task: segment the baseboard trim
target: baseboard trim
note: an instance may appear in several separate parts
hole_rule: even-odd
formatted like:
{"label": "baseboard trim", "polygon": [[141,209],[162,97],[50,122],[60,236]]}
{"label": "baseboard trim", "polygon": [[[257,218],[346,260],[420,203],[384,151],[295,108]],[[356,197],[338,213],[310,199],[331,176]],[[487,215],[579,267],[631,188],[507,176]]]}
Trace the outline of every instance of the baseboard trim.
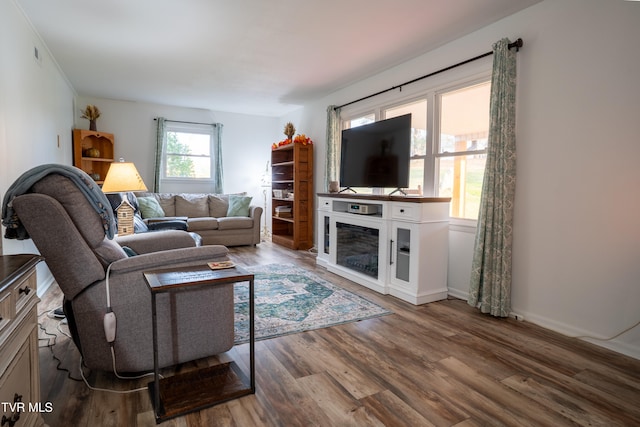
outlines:
{"label": "baseboard trim", "polygon": [[455,298],[463,300],[468,300],[468,292],[466,292],[453,288],[448,288],[448,295]]}
{"label": "baseboard trim", "polygon": [[38,283],[37,290],[37,294],[39,298],[43,298],[42,297],[55,282],[55,280],[53,276],[49,276],[43,281]]}
{"label": "baseboard trim", "polygon": [[518,311],[518,315],[522,315],[529,322],[536,325],[559,333],[568,337],[577,337],[584,341],[616,352],[640,360],[640,346],[636,346],[614,340],[609,341],[587,338],[589,336],[597,337],[599,334],[594,332],[575,327],[541,316],[536,315],[528,312]]}
{"label": "baseboard trim", "polygon": [[[510,313],[509,317],[521,321],[527,321],[540,327],[554,331],[569,337],[574,337],[597,336],[594,332],[578,328],[541,316],[528,312],[517,310]],[[586,338],[579,338],[582,340],[590,343],[636,359],[640,360],[640,346],[631,345],[614,340],[608,341]],[[468,298],[468,293],[454,288],[449,288],[448,295],[466,301]]]}

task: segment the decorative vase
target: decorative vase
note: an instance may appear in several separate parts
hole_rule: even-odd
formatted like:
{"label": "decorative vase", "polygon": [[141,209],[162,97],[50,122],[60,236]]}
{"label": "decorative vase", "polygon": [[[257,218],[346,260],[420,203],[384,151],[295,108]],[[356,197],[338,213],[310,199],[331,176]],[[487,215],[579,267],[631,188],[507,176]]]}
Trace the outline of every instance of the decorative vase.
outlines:
{"label": "decorative vase", "polygon": [[93,131],[97,131],[96,120],[90,120],[89,123],[89,130]]}
{"label": "decorative vase", "polygon": [[98,158],[100,157],[100,152],[97,148],[93,147],[86,149],[84,153],[85,157]]}

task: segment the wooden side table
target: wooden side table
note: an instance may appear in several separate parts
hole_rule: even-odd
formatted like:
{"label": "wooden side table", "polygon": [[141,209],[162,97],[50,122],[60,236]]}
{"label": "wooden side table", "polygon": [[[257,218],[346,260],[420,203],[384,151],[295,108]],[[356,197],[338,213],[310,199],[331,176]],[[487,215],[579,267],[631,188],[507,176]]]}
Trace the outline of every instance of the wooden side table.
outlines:
{"label": "wooden side table", "polygon": [[[254,305],[254,275],[239,266],[227,269],[213,270],[206,265],[199,267],[154,270],[143,274],[151,292],[152,300],[153,349],[154,355],[154,380],[149,385],[157,423],[182,415],[193,412],[246,395],[255,394],[255,356]],[[234,361],[175,375],[160,380],[159,375],[157,317],[156,308],[156,296],[161,293],[174,292],[200,286],[211,286],[249,281],[249,321],[250,335],[249,344],[250,374],[248,379]],[[202,390],[209,391],[204,394]]]}
{"label": "wooden side table", "polygon": [[31,254],[0,256],[0,400],[3,404],[1,416],[2,424],[11,426],[20,421],[19,425],[30,426],[44,426],[44,421],[40,412],[31,408],[52,409],[51,402],[42,402],[40,394],[40,378],[39,369],[37,304],[39,300],[36,294],[37,289],[36,266],[44,258]]}

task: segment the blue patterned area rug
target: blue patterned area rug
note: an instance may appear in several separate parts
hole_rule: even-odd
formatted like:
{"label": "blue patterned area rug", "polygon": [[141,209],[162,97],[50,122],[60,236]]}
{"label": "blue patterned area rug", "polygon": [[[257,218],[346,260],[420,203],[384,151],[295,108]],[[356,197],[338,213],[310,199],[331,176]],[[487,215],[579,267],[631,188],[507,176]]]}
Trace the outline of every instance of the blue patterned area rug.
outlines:
{"label": "blue patterned area rug", "polygon": [[[310,272],[296,266],[284,264],[271,264],[245,268],[255,275],[254,287],[255,299],[255,339],[261,340],[370,318],[390,314],[391,312],[361,297],[332,284]],[[248,325],[248,282],[235,284],[235,344],[247,342],[249,338]]]}

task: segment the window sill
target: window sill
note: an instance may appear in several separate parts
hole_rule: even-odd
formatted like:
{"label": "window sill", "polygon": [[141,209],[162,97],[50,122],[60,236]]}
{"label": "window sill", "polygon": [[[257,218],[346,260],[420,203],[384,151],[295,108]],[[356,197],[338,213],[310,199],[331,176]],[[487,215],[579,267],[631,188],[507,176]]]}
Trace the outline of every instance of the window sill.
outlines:
{"label": "window sill", "polygon": [[477,220],[466,219],[460,218],[450,218],[449,223],[449,230],[454,231],[464,232],[472,234],[476,234],[477,224]]}

